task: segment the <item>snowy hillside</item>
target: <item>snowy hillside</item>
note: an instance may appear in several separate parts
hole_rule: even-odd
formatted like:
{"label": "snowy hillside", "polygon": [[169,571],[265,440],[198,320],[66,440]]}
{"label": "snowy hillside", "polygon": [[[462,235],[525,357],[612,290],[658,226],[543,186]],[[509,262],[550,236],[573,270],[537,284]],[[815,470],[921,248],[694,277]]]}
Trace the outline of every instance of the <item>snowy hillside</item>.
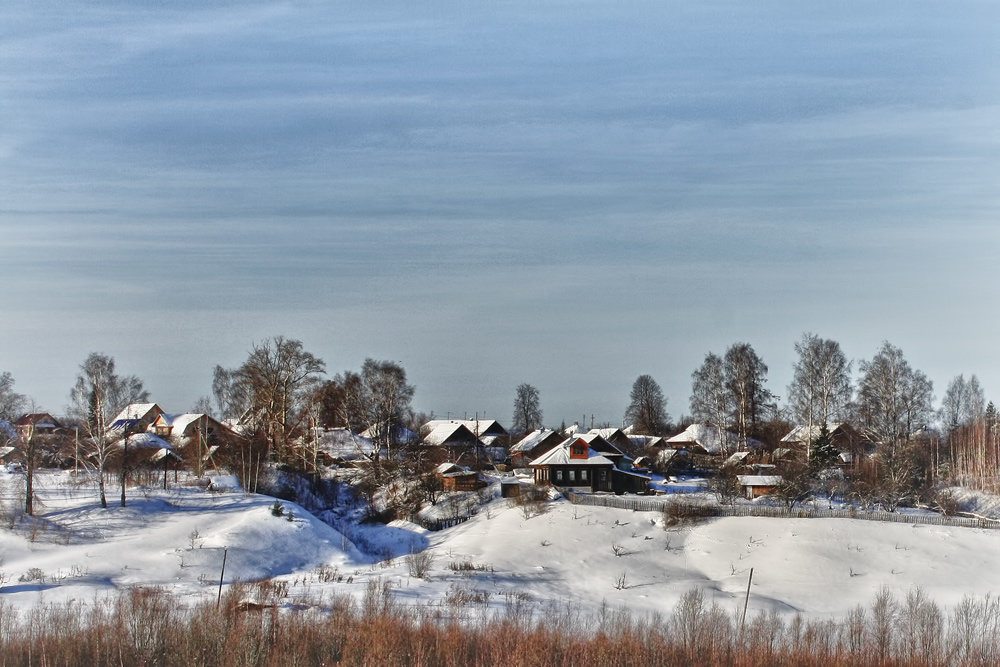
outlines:
{"label": "snowy hillside", "polygon": [[[369,581],[389,582],[398,600],[410,605],[425,605],[462,615],[503,613],[511,604],[541,612],[550,604],[591,616],[606,608],[627,608],[635,613],[670,612],[684,593],[696,587],[725,608],[741,607],[750,568],[755,569],[749,610],[800,613],[812,618],[845,615],[855,604],[867,604],[882,586],[901,596],[918,585],[942,606],[954,605],[964,597],[1000,592],[1000,531],[870,522],[845,519],[715,519],[689,527],[665,530],[660,513],[577,506],[558,499],[537,516],[502,499],[493,500],[468,522],[433,534],[406,522],[355,527],[367,548],[382,552],[382,559],[361,552],[348,538],[292,503],[282,502],[283,516],[273,515],[274,498],[235,491],[215,492],[192,488],[132,490],[125,509],[109,488],[109,509],[100,509],[94,488],[74,486],[69,473],[51,473],[39,477],[41,503],[37,519],[21,518],[13,529],[0,529],[1,599],[17,607],[90,599],[134,584],[166,587],[179,601],[215,597],[226,547],[225,582],[275,577],[287,583],[289,600],[317,599],[330,592],[363,595]],[[22,478],[4,473],[2,481],[9,507]],[[418,549],[427,557],[399,556]]]}

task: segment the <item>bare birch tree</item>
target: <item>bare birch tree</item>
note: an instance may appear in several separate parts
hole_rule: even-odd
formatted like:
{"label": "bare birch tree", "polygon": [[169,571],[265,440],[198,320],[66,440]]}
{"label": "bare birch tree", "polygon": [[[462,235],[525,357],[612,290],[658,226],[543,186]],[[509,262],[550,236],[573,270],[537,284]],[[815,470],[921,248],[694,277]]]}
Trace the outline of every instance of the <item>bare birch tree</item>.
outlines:
{"label": "bare birch tree", "polygon": [[727,436],[731,399],[726,389],[722,358],[713,353],[708,353],[700,367],[692,373],[692,393],[690,399],[690,410],[695,421],[711,424],[717,428],[720,444],[724,452],[728,452],[730,447]]}
{"label": "bare birch tree", "polygon": [[930,380],[921,372],[912,368],[900,349],[885,341],[877,354],[869,361],[861,361],[860,366],[861,378],[858,390],[858,407],[866,435],[876,443],[886,443],[893,447],[911,440],[918,429],[926,425],[932,416],[932,400],[933,386]]}
{"label": "bare birch tree", "polygon": [[733,419],[741,448],[747,447],[750,433],[755,432],[759,421],[763,419],[764,411],[769,406],[773,396],[765,387],[768,368],[748,343],[736,343],[727,350],[723,363],[725,386],[730,396]]}
{"label": "bare birch tree", "polygon": [[369,428],[376,445],[376,459],[383,446],[391,459],[397,438],[397,430],[406,421],[411,409],[411,403],[415,390],[407,381],[405,370],[400,364],[390,361],[380,361],[368,358],[364,363],[360,374],[348,371],[337,378],[345,393],[343,408],[345,421],[351,429]]}
{"label": "bare birch tree", "polygon": [[[852,367],[836,341],[821,338],[813,333],[805,333],[800,341],[794,345],[798,358],[793,367],[793,379],[788,388],[788,403],[796,423],[807,425],[811,438],[814,425],[829,426],[832,422],[843,419],[851,400],[852,390],[850,374]],[[812,444],[807,442],[807,453]]]}
{"label": "bare birch tree", "polygon": [[79,373],[70,394],[71,398],[70,413],[84,425],[98,469],[98,481],[101,506],[107,508],[105,488],[107,465],[114,446],[108,432],[113,418],[130,403],[148,401],[148,393],[137,376],[119,376],[115,370],[115,362],[112,357],[92,352],[81,365]]}
{"label": "bare birch tree", "polygon": [[858,409],[865,435],[878,445],[878,479],[891,510],[905,498],[913,493],[920,481],[919,463],[925,458],[915,445],[918,432],[926,425],[933,414],[932,406],[933,388],[931,381],[921,372],[912,368],[900,349],[885,341],[872,360],[860,362],[861,377],[858,389]]}
{"label": "bare birch tree", "polygon": [[991,429],[988,425],[985,395],[977,377],[973,374],[967,381],[964,375],[958,375],[950,382],[943,398],[939,414],[944,426],[946,442],[952,471],[963,484],[985,484],[987,480],[996,478],[998,465],[997,454],[990,437]]}

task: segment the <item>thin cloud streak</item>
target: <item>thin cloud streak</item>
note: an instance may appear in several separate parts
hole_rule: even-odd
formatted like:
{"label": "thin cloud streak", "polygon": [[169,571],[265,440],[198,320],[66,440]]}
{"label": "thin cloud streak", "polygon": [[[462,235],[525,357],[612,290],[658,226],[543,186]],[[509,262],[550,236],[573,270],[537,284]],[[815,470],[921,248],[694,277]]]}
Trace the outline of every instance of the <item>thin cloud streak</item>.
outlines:
{"label": "thin cloud streak", "polygon": [[618,5],[552,2],[526,8],[394,3],[374,7],[300,3],[164,8],[97,2],[70,16],[57,4],[1,8],[0,116],[0,276],[8,288],[0,298],[5,362],[23,391],[59,411],[77,365],[92,348],[119,355],[180,410],[208,391],[211,366],[237,364],[252,341],[277,333],[300,338],[335,370],[357,366],[367,355],[401,360],[416,378],[419,408],[507,414],[518,382],[536,383],[551,421],[597,412],[600,422],[619,419],[634,376],[651,372],[665,388],[673,414],[686,412],[690,373],[706,352],[749,339],[772,367],[772,389],[782,394],[795,340],[805,329],[840,339],[855,357],[869,356],[884,337],[903,347],[941,385],[960,371],[1000,384],[982,329],[959,335],[947,323],[996,298],[990,249],[996,247],[1000,55],[993,29],[1000,10],[989,4],[852,3],[807,8],[790,2],[713,4],[635,2]]}

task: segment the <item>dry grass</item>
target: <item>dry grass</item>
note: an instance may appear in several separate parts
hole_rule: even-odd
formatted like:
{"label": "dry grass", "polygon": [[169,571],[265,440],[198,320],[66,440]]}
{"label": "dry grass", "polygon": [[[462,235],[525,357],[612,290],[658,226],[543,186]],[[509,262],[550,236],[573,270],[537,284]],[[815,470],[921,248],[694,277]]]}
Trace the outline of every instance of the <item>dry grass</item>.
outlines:
{"label": "dry grass", "polygon": [[427,611],[422,613],[395,603],[389,586],[372,581],[360,603],[342,596],[317,606],[287,605],[287,590],[270,582],[232,585],[217,608],[215,603],[180,609],[167,592],[154,588],[132,588],[118,597],[89,603],[41,607],[20,614],[0,602],[0,652],[6,665],[86,664],[91,665],[194,665],[257,666],[342,664],[451,665],[778,665],[964,665],[997,664],[1000,659],[1000,599],[966,600],[947,614],[917,590],[897,601],[884,589],[841,621],[807,621],[764,612],[748,618],[742,626],[737,615],[707,602],[699,590],[688,592],[667,617],[637,619],[624,612],[603,611],[596,619],[582,619],[568,607],[557,613],[545,613],[541,622],[521,613],[497,615],[493,620],[461,621]]}

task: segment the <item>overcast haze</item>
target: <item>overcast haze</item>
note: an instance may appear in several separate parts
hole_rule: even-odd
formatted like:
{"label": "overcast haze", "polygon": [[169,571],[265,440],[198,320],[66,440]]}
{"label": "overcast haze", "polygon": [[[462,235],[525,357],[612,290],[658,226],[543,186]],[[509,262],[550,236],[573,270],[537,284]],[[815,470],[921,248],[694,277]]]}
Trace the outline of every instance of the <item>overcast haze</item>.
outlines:
{"label": "overcast haze", "polygon": [[210,390],[213,365],[237,366],[255,341],[277,334],[299,339],[334,372],[359,368],[365,357],[401,361],[417,388],[414,407],[440,415],[483,412],[509,423],[517,383],[538,386],[547,424],[587,417],[620,424],[634,377],[649,372],[663,387],[672,417],[687,412],[691,373],[708,352],[749,341],[770,367],[769,388],[783,398],[794,358],[793,344],[807,330],[838,341],[852,359],[870,358],[885,338],[934,381],[937,397],[957,373],[978,373],[989,399],[1000,399],[996,265],[1000,238],[1000,6],[984,2],[571,3],[234,3],[7,3],[0,8],[0,365],[41,408],[62,412],[79,365],[91,350],[115,356],[120,372],[137,374],[167,411],[185,411]]}

